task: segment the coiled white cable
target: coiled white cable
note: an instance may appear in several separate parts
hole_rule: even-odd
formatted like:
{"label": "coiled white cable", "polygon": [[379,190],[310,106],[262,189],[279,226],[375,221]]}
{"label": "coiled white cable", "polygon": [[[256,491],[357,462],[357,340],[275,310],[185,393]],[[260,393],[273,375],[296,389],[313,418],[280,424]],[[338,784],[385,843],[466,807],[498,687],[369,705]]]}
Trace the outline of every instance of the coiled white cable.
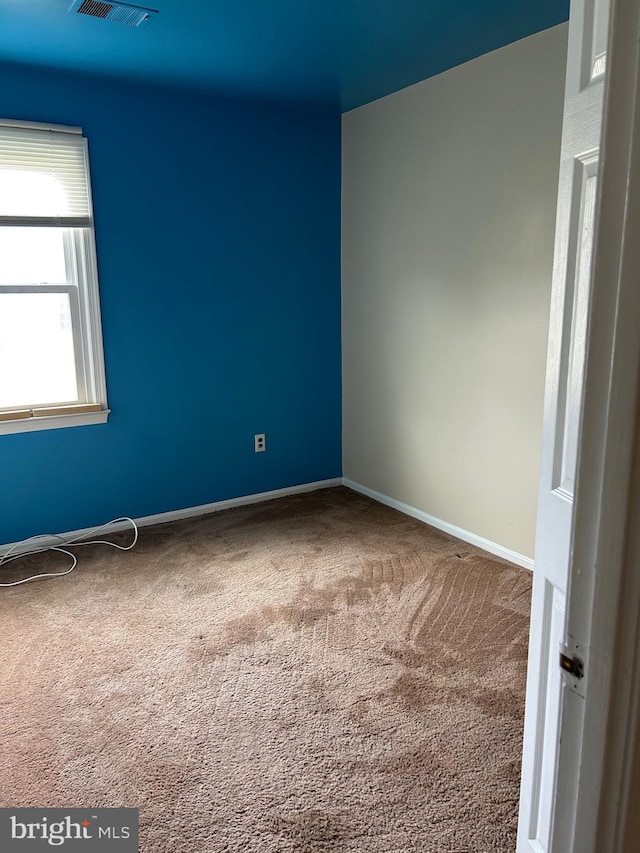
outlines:
{"label": "coiled white cable", "polygon": [[[131,550],[136,544],[138,540],[138,527],[133,519],[129,517],[120,517],[88,530],[75,539],[66,540],[64,536],[43,534],[30,537],[16,544],[0,558],[0,568],[7,564],[20,558],[50,551],[54,551],[65,554],[71,558],[73,564],[66,570],[61,572],[36,574],[20,580],[8,583],[0,583],[0,588],[14,587],[29,582],[40,579],[62,577],[69,574],[76,568],[78,560],[75,554],[65,548],[70,546],[75,547],[94,544],[104,544],[123,551]],[[124,546],[105,540],[92,540],[84,541],[86,536],[90,536],[101,530],[119,522],[129,522],[132,526],[134,533],[133,541],[128,545]],[[41,539],[58,539],[64,547],[56,545],[50,545],[21,552],[17,554],[13,552],[29,543]]]}

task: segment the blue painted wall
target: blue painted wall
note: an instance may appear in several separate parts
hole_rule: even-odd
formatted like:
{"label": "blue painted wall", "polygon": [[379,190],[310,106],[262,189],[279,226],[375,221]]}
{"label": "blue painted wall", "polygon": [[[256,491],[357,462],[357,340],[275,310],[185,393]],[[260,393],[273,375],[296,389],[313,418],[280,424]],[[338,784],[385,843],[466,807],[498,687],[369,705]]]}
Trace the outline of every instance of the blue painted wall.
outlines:
{"label": "blue painted wall", "polygon": [[[340,108],[278,105],[223,100],[184,91],[134,85],[15,66],[0,66],[0,117],[82,126],[89,139],[110,415],[108,424],[0,436],[0,544],[38,533],[64,531],[97,524],[123,514],[137,517],[341,475],[340,274]],[[253,434],[267,432],[267,453],[253,453]]]}

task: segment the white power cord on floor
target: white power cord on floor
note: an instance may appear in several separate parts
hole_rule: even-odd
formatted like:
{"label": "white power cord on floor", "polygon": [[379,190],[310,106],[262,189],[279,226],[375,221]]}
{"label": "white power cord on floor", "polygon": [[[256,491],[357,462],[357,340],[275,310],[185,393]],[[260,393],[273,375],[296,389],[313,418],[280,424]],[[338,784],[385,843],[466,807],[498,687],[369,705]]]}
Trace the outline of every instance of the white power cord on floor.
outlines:
{"label": "white power cord on floor", "polygon": [[[138,528],[134,520],[128,517],[120,517],[86,531],[75,539],[67,540],[63,536],[43,534],[30,537],[16,544],[0,558],[0,568],[7,564],[20,558],[50,551],[54,551],[65,554],[71,558],[73,564],[65,571],[53,573],[42,573],[9,583],[0,583],[0,588],[12,587],[39,579],[62,577],[69,574],[76,568],[78,561],[77,556],[65,548],[69,546],[75,547],[94,544],[104,544],[123,551],[131,550],[138,541]],[[118,522],[129,522],[132,526],[135,535],[131,544],[125,546],[104,540],[77,541],[91,535]],[[30,542],[35,542],[42,539],[59,539],[64,548],[55,544],[20,552],[16,555],[15,551]]]}

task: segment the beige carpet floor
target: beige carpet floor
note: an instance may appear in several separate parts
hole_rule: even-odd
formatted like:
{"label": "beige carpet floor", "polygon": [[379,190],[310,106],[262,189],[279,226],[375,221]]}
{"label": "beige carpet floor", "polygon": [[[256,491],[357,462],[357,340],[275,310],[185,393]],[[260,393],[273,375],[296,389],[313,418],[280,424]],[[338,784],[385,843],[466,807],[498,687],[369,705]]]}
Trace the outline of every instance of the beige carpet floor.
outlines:
{"label": "beige carpet floor", "polygon": [[[80,565],[70,576],[0,591],[0,806],[134,806],[140,808],[142,853],[405,853],[512,853],[515,847],[531,574],[340,487],[141,530],[139,546],[128,554],[95,545],[78,550]],[[47,555],[2,570],[4,581],[46,567],[64,567],[64,557]]]}

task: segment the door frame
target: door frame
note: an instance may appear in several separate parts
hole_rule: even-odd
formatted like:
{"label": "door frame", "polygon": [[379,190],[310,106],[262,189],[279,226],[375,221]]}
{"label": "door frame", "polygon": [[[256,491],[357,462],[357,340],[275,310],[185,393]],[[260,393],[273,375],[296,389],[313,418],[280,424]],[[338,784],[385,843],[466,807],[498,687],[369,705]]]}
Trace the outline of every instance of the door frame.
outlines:
{"label": "door frame", "polygon": [[640,419],[638,408],[640,381],[640,225],[640,0],[612,0],[602,136],[600,191],[594,246],[591,316],[587,338],[582,427],[578,456],[573,542],[567,606],[567,640],[586,650],[587,673],[584,711],[578,732],[561,718],[555,812],[571,810],[573,831],[571,853],[623,853],[626,823],[633,817],[629,798],[640,715]]}

